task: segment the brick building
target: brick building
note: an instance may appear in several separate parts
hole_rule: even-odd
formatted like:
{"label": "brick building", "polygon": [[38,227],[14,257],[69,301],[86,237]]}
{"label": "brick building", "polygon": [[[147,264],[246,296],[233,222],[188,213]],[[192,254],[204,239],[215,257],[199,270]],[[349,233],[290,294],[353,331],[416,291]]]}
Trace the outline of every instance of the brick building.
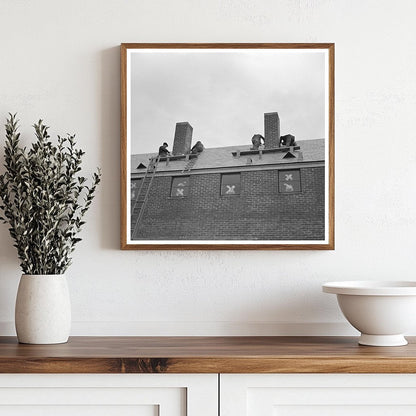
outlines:
{"label": "brick building", "polygon": [[277,113],[265,113],[264,145],[257,147],[253,140],[253,144],[205,149],[201,152],[191,151],[193,129],[189,123],[177,123],[175,133],[172,156],[156,158],[158,153],[131,155],[131,240],[325,240],[325,139],[317,139],[294,142],[293,136],[287,137],[287,141],[280,137],[280,121]]}

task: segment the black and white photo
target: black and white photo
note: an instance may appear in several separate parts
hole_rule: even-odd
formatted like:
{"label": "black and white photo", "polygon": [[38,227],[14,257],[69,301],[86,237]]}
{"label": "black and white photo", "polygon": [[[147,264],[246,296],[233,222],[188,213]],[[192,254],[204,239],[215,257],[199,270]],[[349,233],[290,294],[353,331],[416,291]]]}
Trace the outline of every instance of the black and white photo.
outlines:
{"label": "black and white photo", "polygon": [[122,44],[122,248],[157,248],[332,249],[333,243],[333,44],[178,44]]}

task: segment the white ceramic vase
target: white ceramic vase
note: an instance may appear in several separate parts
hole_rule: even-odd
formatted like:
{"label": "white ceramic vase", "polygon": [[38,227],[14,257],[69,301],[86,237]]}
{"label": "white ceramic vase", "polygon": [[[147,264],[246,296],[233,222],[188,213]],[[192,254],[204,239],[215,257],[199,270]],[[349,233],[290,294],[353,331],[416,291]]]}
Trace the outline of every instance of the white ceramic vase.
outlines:
{"label": "white ceramic vase", "polygon": [[18,339],[20,343],[35,344],[55,344],[67,342],[69,335],[71,323],[71,310],[69,294],[67,283],[65,275],[22,275],[19,285],[17,294],[15,312],[15,324]]}

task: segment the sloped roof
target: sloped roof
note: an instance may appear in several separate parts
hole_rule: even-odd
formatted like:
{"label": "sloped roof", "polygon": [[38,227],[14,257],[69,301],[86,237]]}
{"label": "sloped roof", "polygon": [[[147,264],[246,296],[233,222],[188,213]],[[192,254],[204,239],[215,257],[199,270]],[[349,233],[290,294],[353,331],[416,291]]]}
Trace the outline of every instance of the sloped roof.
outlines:
{"label": "sloped roof", "polygon": [[[250,150],[251,145],[231,146],[212,148],[207,148],[199,155],[192,168],[192,171],[202,169],[241,167],[245,166],[259,166],[281,164],[296,163],[296,161],[309,162],[325,161],[325,139],[312,139],[308,140],[297,141],[297,145],[300,146],[300,150],[294,152],[296,159],[292,158],[288,158],[284,159],[285,152],[263,153],[261,159],[258,154],[235,157],[231,152],[246,151]],[[156,157],[157,153],[141,154],[131,155],[131,173],[141,173],[145,171],[145,168],[137,169],[140,164],[148,167],[150,157]],[[165,172],[183,170],[189,162],[185,158],[179,160],[161,161],[158,166],[157,172]],[[298,153],[301,152],[302,156]]]}

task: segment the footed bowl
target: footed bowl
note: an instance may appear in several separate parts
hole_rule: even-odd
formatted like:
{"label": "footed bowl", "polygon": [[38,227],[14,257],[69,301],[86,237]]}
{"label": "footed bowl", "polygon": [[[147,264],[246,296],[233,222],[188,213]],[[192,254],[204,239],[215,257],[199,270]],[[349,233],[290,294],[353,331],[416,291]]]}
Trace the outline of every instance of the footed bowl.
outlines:
{"label": "footed bowl", "polygon": [[403,334],[412,327],[416,320],[416,282],[412,281],[345,281],[343,282],[330,282],[323,285],[323,292],[337,295],[338,304],[347,321],[361,333],[358,344],[374,346],[400,346],[408,344]]}

